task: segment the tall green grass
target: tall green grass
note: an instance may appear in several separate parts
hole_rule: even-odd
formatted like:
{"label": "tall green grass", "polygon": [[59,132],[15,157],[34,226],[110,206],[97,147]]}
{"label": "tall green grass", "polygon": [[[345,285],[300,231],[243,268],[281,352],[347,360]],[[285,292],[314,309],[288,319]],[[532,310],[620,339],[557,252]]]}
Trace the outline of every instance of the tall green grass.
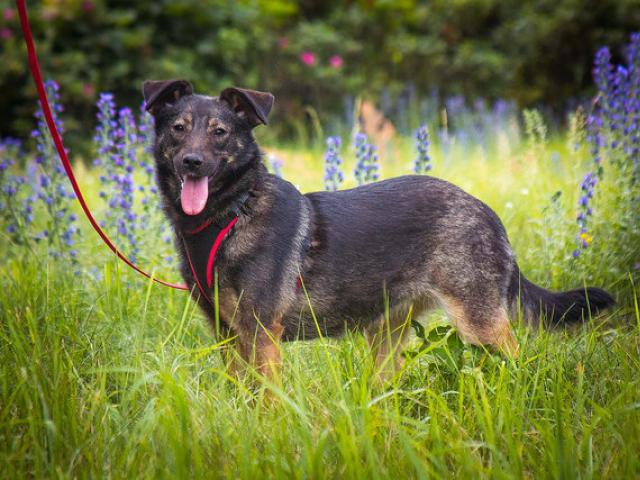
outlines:
{"label": "tall green grass", "polygon": [[[629,214],[614,177],[604,177],[596,202],[592,244],[577,261],[571,257],[577,230],[574,220],[578,184],[588,159],[567,149],[563,139],[555,139],[532,155],[530,146],[507,148],[500,152],[459,151],[449,159],[434,151],[434,174],[452,181],[488,203],[502,217],[524,273],[541,285],[558,289],[593,284],[612,290],[618,301],[616,309],[577,328],[554,332],[515,329],[522,353],[516,361],[461,344],[453,332],[434,327],[444,323],[441,311],[422,319],[429,335],[427,344],[415,339],[408,345],[404,372],[382,389],[373,379],[372,363],[364,341],[358,336],[285,345],[282,384],[238,382],[225,372],[219,345],[189,295],[143,281],[108,255],[87,227],[80,248],[84,268],[99,266],[101,276],[74,275],[65,263],[8,246],[0,267],[0,470],[6,478],[248,478],[476,478],[632,478],[640,476],[640,318],[634,261],[638,261],[638,231],[629,231]],[[304,190],[321,188],[321,151],[277,150],[285,162],[285,175]],[[409,171],[413,159],[408,139],[393,145],[393,158],[383,156],[383,178]],[[82,176],[84,185],[96,180],[90,171]],[[277,400],[263,401],[264,388]]]}

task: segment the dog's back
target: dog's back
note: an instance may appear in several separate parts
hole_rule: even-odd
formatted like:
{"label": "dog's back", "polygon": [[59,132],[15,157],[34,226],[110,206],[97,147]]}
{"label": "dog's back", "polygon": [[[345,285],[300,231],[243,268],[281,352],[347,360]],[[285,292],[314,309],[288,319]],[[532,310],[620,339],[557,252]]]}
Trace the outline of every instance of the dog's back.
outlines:
{"label": "dog's back", "polygon": [[[366,328],[386,313],[405,312],[411,305],[415,314],[436,304],[443,305],[463,336],[472,343],[505,343],[508,330],[507,311],[516,311],[522,299],[527,320],[534,322],[543,314],[554,323],[564,315],[572,319],[588,314],[586,292],[551,293],[534,285],[521,276],[504,228],[498,217],[487,205],[448,182],[428,176],[404,176],[338,192],[318,192],[305,195],[311,206],[311,230],[313,238],[302,273],[315,315],[324,334],[336,335],[348,328]],[[312,316],[286,316],[284,335],[313,337],[318,333]],[[593,311],[611,304],[612,298],[598,288],[589,291]]]}
{"label": "dog's back", "polygon": [[[439,293],[478,297],[482,295],[476,285],[493,285],[502,294],[506,292],[509,274],[514,268],[513,256],[500,221],[486,205],[448,182],[427,176],[405,176],[338,192],[319,192],[306,195],[312,207],[314,236],[303,276],[317,316],[321,318],[329,333],[338,332],[347,325],[362,326],[374,321],[383,314],[387,304],[392,310],[416,303],[426,306],[436,301]],[[481,305],[483,298],[474,298]]]}

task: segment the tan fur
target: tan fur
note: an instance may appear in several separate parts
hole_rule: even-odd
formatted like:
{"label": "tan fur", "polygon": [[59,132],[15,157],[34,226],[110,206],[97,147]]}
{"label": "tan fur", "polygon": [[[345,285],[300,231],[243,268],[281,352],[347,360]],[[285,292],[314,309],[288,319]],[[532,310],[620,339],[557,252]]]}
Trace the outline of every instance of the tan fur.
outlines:
{"label": "tan fur", "polygon": [[227,324],[232,327],[235,321],[240,301],[241,295],[237,295],[234,289],[230,288],[224,288],[219,291],[218,305],[220,318],[224,319]]}
{"label": "tan fur", "polygon": [[462,339],[466,342],[475,345],[487,345],[495,348],[513,357],[517,357],[519,350],[518,345],[512,333],[510,322],[505,309],[501,306],[494,309],[489,321],[481,322],[474,321],[473,314],[464,304],[455,298],[443,295],[438,295],[446,311],[450,321],[455,328]]}
{"label": "tan fur", "polygon": [[256,355],[255,364],[261,374],[270,379],[274,379],[279,376],[281,364],[281,347],[280,342],[284,328],[279,320],[269,325],[267,333],[262,329],[262,333],[258,333],[258,337],[256,340]]}
{"label": "tan fur", "polygon": [[238,332],[238,352],[245,362],[254,366],[260,374],[271,380],[275,380],[279,377],[279,373],[281,362],[281,357],[280,353],[281,349],[280,342],[284,329],[281,323],[281,319],[275,319],[269,325],[259,324],[253,335],[249,335],[240,328]]}
{"label": "tan fur", "polygon": [[186,111],[174,122],[174,125],[182,125],[185,129],[186,131],[190,131],[192,128],[192,124],[193,120],[191,112]]}
{"label": "tan fur", "polygon": [[388,319],[383,317],[367,326],[364,331],[364,335],[373,353],[377,377],[380,383],[386,382],[394,375],[400,372],[402,368],[403,360],[401,356],[402,348],[408,337],[410,332],[410,318],[408,318],[408,309],[403,308],[391,313]]}
{"label": "tan fur", "polygon": [[214,129],[219,127],[220,125],[219,121],[215,118],[210,118],[207,125],[207,133],[211,133]]}
{"label": "tan fur", "polygon": [[505,309],[501,307],[496,314],[495,318],[494,331],[493,329],[494,339],[492,345],[503,353],[513,358],[517,358],[519,355],[519,346],[513,334],[511,324]]}
{"label": "tan fur", "polygon": [[[237,261],[254,250],[256,243],[263,233],[263,225],[256,222],[252,222],[249,217],[241,215],[234,227],[235,234],[227,241],[225,249],[226,254],[231,262]],[[254,216],[258,217],[264,212],[268,211],[272,206],[272,199],[265,195],[260,195],[249,204]]]}

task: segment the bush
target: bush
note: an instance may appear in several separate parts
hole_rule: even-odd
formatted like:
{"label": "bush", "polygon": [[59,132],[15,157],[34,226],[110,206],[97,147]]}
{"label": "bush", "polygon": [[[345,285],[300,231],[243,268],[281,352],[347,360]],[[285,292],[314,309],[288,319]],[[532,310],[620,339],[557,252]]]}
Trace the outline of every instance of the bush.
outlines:
{"label": "bush", "polygon": [[[274,134],[286,139],[312,119],[311,106],[325,125],[350,120],[352,100],[357,95],[391,99],[399,105],[414,105],[435,90],[438,98],[463,93],[465,97],[512,98],[524,106],[539,102],[562,108],[567,100],[589,94],[589,64],[598,45],[620,46],[633,26],[640,24],[640,13],[633,0],[607,0],[587,2],[576,0],[529,2],[486,0],[415,2],[292,2],[288,0],[261,2],[209,0],[205,2],[185,0],[114,5],[103,0],[56,0],[31,6],[31,20],[46,75],[61,83],[68,114],[67,129],[81,138],[87,134],[98,92],[113,91],[124,104],[137,104],[143,79],[180,77],[192,80],[199,91],[214,93],[231,84],[271,90],[278,99]],[[30,111],[35,92],[27,76],[25,57],[15,9],[6,3],[0,23],[1,61],[0,85],[2,89],[0,131],[15,135],[32,130]]]}

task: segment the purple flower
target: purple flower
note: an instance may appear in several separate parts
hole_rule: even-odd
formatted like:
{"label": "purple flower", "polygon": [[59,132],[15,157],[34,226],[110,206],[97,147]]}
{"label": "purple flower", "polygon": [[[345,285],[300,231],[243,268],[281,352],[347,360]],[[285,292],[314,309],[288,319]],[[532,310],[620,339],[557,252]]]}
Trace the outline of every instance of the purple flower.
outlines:
{"label": "purple flower", "polygon": [[100,93],[97,104],[98,112],[97,116],[98,122],[94,139],[98,147],[98,151],[99,157],[94,160],[94,163],[100,165],[103,161],[102,155],[109,154],[112,150],[114,146],[114,124],[113,120],[115,113],[115,104],[113,98],[113,94],[109,93]]}
{"label": "purple flower", "polygon": [[[79,231],[75,224],[77,217],[71,210],[75,196],[72,191],[64,170],[60,164],[56,150],[45,123],[42,111],[38,109],[35,114],[37,121],[37,128],[32,132],[32,136],[35,140],[37,153],[34,160],[34,164],[28,166],[29,186],[33,192],[24,199],[23,206],[24,224],[30,224],[33,220],[33,204],[37,201],[41,201],[47,216],[48,229],[33,237],[37,240],[47,239],[51,255],[55,258],[63,258],[62,252],[74,243],[74,237]],[[64,109],[59,102],[59,86],[54,82],[49,80],[44,84],[58,130],[63,133],[64,127],[59,115]]]}
{"label": "purple flower", "polygon": [[367,143],[367,138],[365,134],[359,131],[354,138],[354,145],[356,152],[356,159],[357,163],[354,172],[357,184],[360,185],[378,180],[379,176],[379,170],[378,157],[375,146]]}
{"label": "purple flower", "polygon": [[141,105],[136,123],[133,111],[126,107],[117,109],[112,94],[102,94],[98,103],[98,125],[96,129],[96,140],[99,144],[97,165],[104,169],[100,176],[101,188],[99,195],[107,201],[108,207],[105,218],[102,222],[107,230],[118,231],[119,241],[124,243],[123,248],[130,258],[136,258],[139,252],[141,240],[149,235],[142,235],[141,230],[145,228],[145,234],[152,228],[157,230],[157,234],[150,238],[162,238],[167,225],[156,217],[160,211],[161,205],[157,197],[157,190],[155,186],[145,187],[155,182],[153,164],[150,156],[153,138],[153,119]]}
{"label": "purple flower", "polygon": [[603,178],[604,172],[603,158],[607,158],[611,166],[617,166],[618,170],[613,173],[620,182],[627,172],[633,185],[640,180],[639,156],[640,150],[640,140],[637,132],[640,121],[640,33],[633,33],[627,48],[626,65],[612,65],[610,50],[606,47],[599,49],[595,56],[593,76],[598,92],[593,102],[593,108],[587,119],[587,141],[591,144],[590,151],[594,163],[592,172],[588,173],[580,183],[581,195],[578,202],[579,213],[576,218],[581,233],[577,236],[578,253],[592,243],[592,238],[587,230],[589,218],[594,214],[591,204],[598,181]]}
{"label": "purple flower", "polygon": [[283,174],[282,173],[283,161],[275,156],[274,154],[269,154],[267,158],[271,167],[273,174],[280,178],[282,178]]}
{"label": "purple flower", "polygon": [[431,160],[429,154],[430,139],[428,130],[426,125],[422,125],[415,133],[416,143],[416,147],[418,154],[414,163],[414,172],[417,174],[422,174],[432,170]]}
{"label": "purple flower", "polygon": [[324,159],[325,161],[324,165],[325,175],[324,173],[325,190],[330,191],[334,191],[338,190],[340,185],[344,180],[344,176],[341,170],[342,159],[340,157],[341,140],[340,137],[328,137],[326,141],[327,149]]}

